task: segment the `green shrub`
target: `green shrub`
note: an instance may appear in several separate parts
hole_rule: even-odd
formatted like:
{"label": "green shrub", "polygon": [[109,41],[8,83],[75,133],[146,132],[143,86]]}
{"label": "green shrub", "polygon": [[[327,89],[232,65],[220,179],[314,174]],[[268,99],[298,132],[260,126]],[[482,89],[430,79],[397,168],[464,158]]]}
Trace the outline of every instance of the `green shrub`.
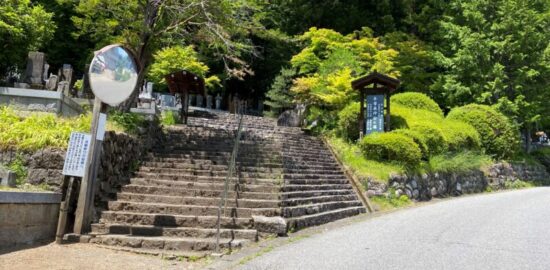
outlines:
{"label": "green shrub", "polygon": [[478,133],[471,125],[464,122],[451,120],[445,120],[441,128],[446,141],[448,145],[448,149],[451,151],[457,151],[469,149],[470,150],[479,150],[481,146],[481,142],[480,137]]}
{"label": "green shrub", "polygon": [[138,114],[134,113],[126,113],[114,110],[109,113],[109,119],[116,125],[123,128],[126,133],[133,134],[137,134],[140,128],[145,126],[146,121],[143,115]]}
{"label": "green shrub", "polygon": [[349,140],[356,141],[359,137],[359,118],[360,106],[359,102],[351,103],[338,113],[338,121],[337,125],[338,131],[340,136]]}
{"label": "green shrub", "polygon": [[26,117],[19,117],[14,110],[8,107],[0,107],[0,148],[14,148],[25,151],[32,151],[48,147],[66,147],[72,131],[77,131],[86,132],[90,130],[91,120],[91,115],[82,115],[78,117],[70,118],[59,118],[53,114],[43,113],[33,113]]}
{"label": "green shrub", "polygon": [[471,104],[465,106],[454,108],[446,118],[453,120],[457,120],[465,122],[471,125],[476,129],[480,136],[481,143],[486,152],[498,158],[510,158],[519,148],[519,134],[517,130],[512,124],[507,117],[488,106],[475,104]]}
{"label": "green shrub", "polygon": [[162,114],[161,118],[161,122],[164,126],[168,126],[175,125],[179,123],[180,123],[179,117],[177,113],[178,112],[170,111],[164,111]]}
{"label": "green shrub", "polygon": [[407,108],[416,109],[420,109],[429,111],[437,114],[442,117],[443,113],[441,109],[436,102],[426,95],[422,93],[414,92],[405,92],[407,93],[402,93],[391,96],[391,105],[397,104]]}
{"label": "green shrub", "polygon": [[401,162],[409,166],[417,165],[420,161],[422,155],[418,145],[410,138],[404,135],[390,132],[388,133],[374,133],[364,137],[361,141],[359,145],[364,155],[368,158],[383,161],[394,161]]}
{"label": "green shrub", "polygon": [[444,119],[441,115],[427,110],[421,109],[414,109],[408,108],[398,104],[392,105],[391,110],[391,125],[392,129],[409,128],[417,123],[429,122],[436,123],[441,123]]}
{"label": "green shrub", "polygon": [[487,165],[491,164],[492,160],[489,156],[475,152],[469,151],[465,151],[463,152],[442,154],[431,157],[429,161],[429,170],[433,172],[448,173],[457,173],[466,172],[474,170],[478,170]]}
{"label": "green shrub", "polygon": [[420,122],[414,124],[411,129],[419,134],[424,140],[427,148],[428,156],[431,156],[442,153],[447,150],[448,147],[442,130],[441,129],[441,123],[425,122]]}
{"label": "green shrub", "polygon": [[410,138],[417,144],[422,154],[422,158],[427,159],[429,156],[429,150],[426,142],[426,138],[419,132],[417,130],[405,129],[399,129],[392,131],[392,133],[401,134]]}

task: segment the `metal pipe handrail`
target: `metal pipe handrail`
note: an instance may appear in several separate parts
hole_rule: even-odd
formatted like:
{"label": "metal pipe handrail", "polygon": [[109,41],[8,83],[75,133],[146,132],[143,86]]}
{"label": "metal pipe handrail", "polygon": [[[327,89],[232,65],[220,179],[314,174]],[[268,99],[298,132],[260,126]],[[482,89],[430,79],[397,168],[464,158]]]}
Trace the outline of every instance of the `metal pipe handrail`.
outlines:
{"label": "metal pipe handrail", "polygon": [[220,252],[220,231],[221,223],[222,205],[224,210],[223,215],[225,216],[226,212],[227,202],[227,196],[230,177],[234,174],[235,170],[236,158],[240,142],[241,133],[242,133],[243,114],[241,111],[239,114],[239,122],[237,132],[234,143],[228,166],[228,171],[227,175],[225,179],[224,190],[220,199],[217,214],[217,220],[216,243],[216,253],[219,254]]}

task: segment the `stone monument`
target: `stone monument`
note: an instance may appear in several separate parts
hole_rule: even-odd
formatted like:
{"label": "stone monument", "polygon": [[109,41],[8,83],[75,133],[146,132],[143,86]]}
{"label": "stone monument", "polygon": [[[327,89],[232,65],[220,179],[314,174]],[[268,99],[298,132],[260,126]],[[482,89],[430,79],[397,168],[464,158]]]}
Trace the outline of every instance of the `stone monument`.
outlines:
{"label": "stone monument", "polygon": [[220,110],[221,108],[221,104],[222,98],[218,93],[215,99],[215,106],[216,110]]}
{"label": "stone monument", "polygon": [[27,64],[25,72],[22,77],[19,85],[16,85],[16,87],[21,86],[21,88],[28,88],[20,83],[27,84],[32,88],[36,88],[40,89],[43,88],[44,82],[44,78],[45,66],[47,65],[46,60],[46,55],[41,52],[29,52],[27,60]]}
{"label": "stone monument", "polygon": [[207,95],[206,100],[206,108],[208,109],[212,109],[213,105],[213,96],[211,95]]}

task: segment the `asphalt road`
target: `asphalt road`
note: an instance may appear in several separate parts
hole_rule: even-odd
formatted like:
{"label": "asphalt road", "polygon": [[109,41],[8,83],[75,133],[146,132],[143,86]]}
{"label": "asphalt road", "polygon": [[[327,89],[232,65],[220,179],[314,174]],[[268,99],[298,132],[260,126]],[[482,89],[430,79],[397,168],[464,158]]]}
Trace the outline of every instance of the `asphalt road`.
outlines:
{"label": "asphalt road", "polygon": [[275,249],[250,261],[239,269],[435,269],[550,269],[550,188],[534,188],[524,190],[464,197],[400,211],[367,220],[310,237]]}

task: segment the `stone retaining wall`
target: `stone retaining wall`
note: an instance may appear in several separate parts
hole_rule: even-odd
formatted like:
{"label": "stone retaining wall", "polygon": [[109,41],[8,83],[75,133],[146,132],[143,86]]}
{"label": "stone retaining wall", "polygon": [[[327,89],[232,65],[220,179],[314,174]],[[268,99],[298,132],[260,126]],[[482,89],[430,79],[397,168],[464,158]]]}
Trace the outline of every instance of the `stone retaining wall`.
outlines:
{"label": "stone retaining wall", "polygon": [[[96,190],[96,197],[95,202],[97,207],[103,207],[106,205],[105,200],[113,198],[117,190],[123,185],[129,182],[130,174],[133,168],[137,168],[141,158],[152,146],[160,141],[163,137],[161,128],[157,118],[152,116],[147,123],[147,127],[143,128],[139,131],[139,135],[133,136],[122,133],[116,133],[112,131],[107,131],[102,146],[101,165],[98,170],[98,178],[99,180],[95,186]],[[65,155],[65,149],[57,149],[49,148],[30,153],[18,152],[14,150],[8,150],[0,151],[0,163],[9,163],[18,158],[22,159],[27,168],[28,172],[26,182],[32,185],[42,185],[55,192],[61,193],[63,179],[62,172]]]}
{"label": "stone retaining wall", "polygon": [[51,241],[55,238],[61,195],[56,193],[15,192],[0,191],[0,248],[7,248],[19,245],[30,244],[42,241]]}
{"label": "stone retaining wall", "polygon": [[369,188],[367,192],[368,196],[381,195],[386,192],[391,188],[395,189],[396,196],[405,195],[412,199],[419,200],[428,200],[435,197],[457,196],[463,194],[482,192],[489,187],[494,190],[504,189],[519,180],[530,182],[537,182],[545,184],[550,184],[550,175],[543,166],[532,165],[528,164],[512,164],[505,162],[501,162],[493,164],[484,170],[477,170],[461,173],[439,173],[416,175],[402,175],[394,174],[390,176],[389,184],[387,185],[369,181]]}

